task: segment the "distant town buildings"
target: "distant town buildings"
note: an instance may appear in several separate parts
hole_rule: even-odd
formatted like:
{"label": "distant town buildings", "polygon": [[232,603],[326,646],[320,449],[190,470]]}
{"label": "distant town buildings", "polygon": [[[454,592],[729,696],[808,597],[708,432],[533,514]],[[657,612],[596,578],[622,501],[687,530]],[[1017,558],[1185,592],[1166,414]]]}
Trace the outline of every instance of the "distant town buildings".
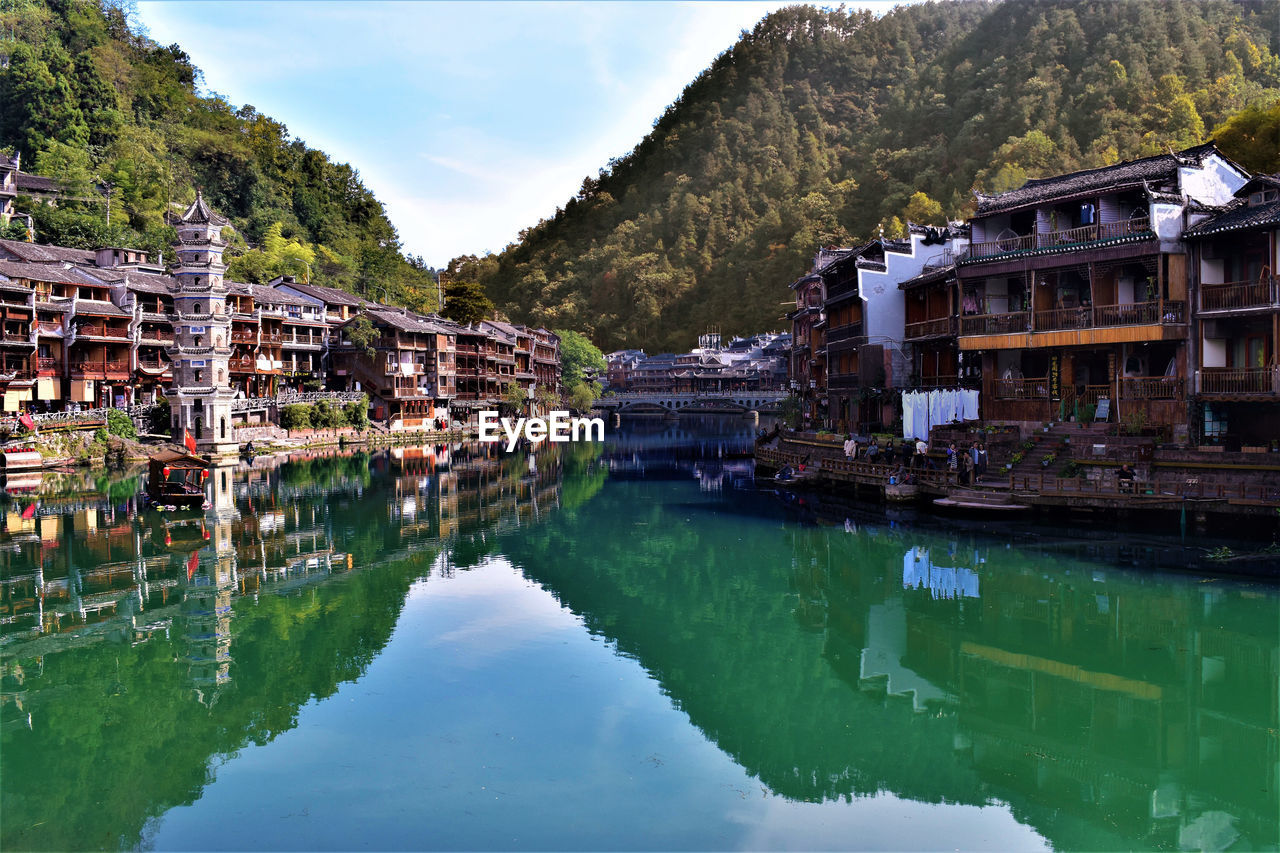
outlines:
{"label": "distant town buildings", "polygon": [[1059,420],[1106,420],[1162,430],[1175,440],[1263,445],[1280,440],[1280,290],[1276,273],[1280,259],[1280,176],[1250,175],[1209,143],[1182,151],[1028,182],[1014,191],[979,198],[970,222],[938,230],[911,226],[909,241],[878,240],[858,248],[821,251],[810,272],[793,282],[791,384],[801,399],[803,418],[811,425],[858,432],[891,428],[898,415],[896,391],[915,388],[978,388],[982,419],[1031,424]]}
{"label": "distant town buildings", "polygon": [[606,389],[618,393],[705,393],[762,390],[783,390],[786,386],[791,336],[787,334],[769,333],[734,339],[724,345],[718,332],[700,336],[698,347],[684,354],[665,353],[649,356],[641,350],[620,350],[606,355],[607,371]]}

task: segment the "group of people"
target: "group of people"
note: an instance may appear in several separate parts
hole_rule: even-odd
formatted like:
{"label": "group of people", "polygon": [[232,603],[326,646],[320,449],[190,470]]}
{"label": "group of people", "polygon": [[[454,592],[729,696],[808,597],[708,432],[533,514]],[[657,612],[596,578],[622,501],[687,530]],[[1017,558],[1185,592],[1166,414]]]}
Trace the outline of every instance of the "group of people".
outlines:
{"label": "group of people", "polygon": [[[873,464],[898,465],[906,469],[922,469],[937,470],[939,466],[929,454],[929,446],[924,439],[918,439],[913,443],[906,440],[900,445],[891,439],[882,447],[874,436],[865,444],[860,443],[850,434],[843,445],[845,457],[850,461],[859,460]],[[960,450],[954,440],[946,448],[946,469],[956,473],[960,482],[971,485],[988,471],[988,458],[985,443],[975,441],[966,449]]]}
{"label": "group of people", "polygon": [[977,482],[978,478],[986,474],[988,467],[988,459],[985,443],[975,441],[971,443],[970,447],[961,450],[957,448],[957,444],[953,441],[947,446],[947,464],[948,470],[957,474],[957,479],[960,484],[973,486]]}

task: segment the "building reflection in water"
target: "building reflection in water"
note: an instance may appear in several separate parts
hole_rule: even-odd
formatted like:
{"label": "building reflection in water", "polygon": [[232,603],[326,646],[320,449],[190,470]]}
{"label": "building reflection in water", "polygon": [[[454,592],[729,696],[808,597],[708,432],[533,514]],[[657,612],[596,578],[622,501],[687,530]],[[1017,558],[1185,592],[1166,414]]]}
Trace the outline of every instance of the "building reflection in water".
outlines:
{"label": "building reflection in water", "polygon": [[[128,676],[86,681],[94,650],[131,648],[158,696],[144,712],[173,729],[165,696],[182,694],[184,726],[206,717],[205,743],[169,738],[166,765],[199,767],[168,788],[139,772],[140,793],[114,836],[82,832],[108,846],[138,844],[143,821],[199,791],[208,760],[291,728],[298,706],[360,675],[390,635],[411,584],[433,563],[460,572],[497,549],[622,653],[640,662],[692,724],[779,797],[819,803],[887,792],[925,802],[1002,803],[1061,848],[1268,846],[1277,841],[1279,643],[1274,589],[1111,568],[1163,553],[1122,541],[1044,539],[1014,548],[978,533],[904,531],[876,517],[829,526],[781,524],[773,502],[744,492],[740,454],[750,445],[751,427],[739,421],[722,436],[661,422],[594,448],[547,448],[509,457],[490,446],[449,444],[369,454],[307,453],[214,474],[210,511],[192,516],[154,513],[136,506],[140,482],[75,479],[52,483],[40,495],[11,494],[0,554],[3,725],[44,748],[29,750],[61,779],[86,779],[74,800],[95,804],[111,798],[118,779],[96,782],[74,751],[58,750],[58,696],[73,695],[95,722],[118,712],[101,698],[131,683]],[[6,782],[7,812],[38,816],[38,800],[58,796],[35,773]],[[84,759],[124,765],[129,751],[106,742]],[[58,836],[14,836],[6,846],[66,846]]]}

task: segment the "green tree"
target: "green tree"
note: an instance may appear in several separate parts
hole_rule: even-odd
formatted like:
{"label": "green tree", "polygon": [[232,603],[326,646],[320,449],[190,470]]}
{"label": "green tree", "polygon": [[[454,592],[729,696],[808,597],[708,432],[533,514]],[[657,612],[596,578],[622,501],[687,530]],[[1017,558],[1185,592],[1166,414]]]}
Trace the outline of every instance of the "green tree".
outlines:
{"label": "green tree", "polygon": [[464,325],[472,324],[491,316],[494,309],[494,302],[486,295],[484,286],[474,281],[452,281],[447,284],[445,291],[445,308],[442,315]]}
{"label": "green tree", "polygon": [[1256,172],[1275,173],[1280,172],[1280,99],[1268,107],[1249,107],[1232,116],[1214,130],[1212,136],[1225,154],[1246,168]]}
{"label": "green tree", "polygon": [[312,425],[311,415],[312,407],[307,404],[290,404],[280,408],[279,413],[280,424],[282,428],[289,430],[297,430],[310,429]]}
{"label": "green tree", "polygon": [[366,314],[362,311],[345,327],[345,334],[352,344],[370,360],[374,360],[376,356],[376,350],[375,345],[381,334]]}
{"label": "green tree", "polygon": [[359,430],[365,430],[369,427],[368,408],[368,398],[362,395],[361,399],[348,402],[341,408],[347,424]]}
{"label": "green tree", "polygon": [[570,407],[577,412],[585,412],[590,410],[599,396],[600,388],[599,383],[589,382],[581,382],[571,388],[568,398]]}
{"label": "green tree", "polygon": [[568,392],[572,394],[572,389],[581,384],[590,376],[597,375],[606,370],[607,364],[601,351],[585,336],[575,331],[564,329],[559,329],[554,331],[560,338],[560,353],[562,373],[562,382]]}
{"label": "green tree", "polygon": [[522,414],[525,410],[526,406],[530,399],[528,392],[523,386],[516,382],[512,382],[508,386],[502,397],[503,404],[512,412],[518,414]]}

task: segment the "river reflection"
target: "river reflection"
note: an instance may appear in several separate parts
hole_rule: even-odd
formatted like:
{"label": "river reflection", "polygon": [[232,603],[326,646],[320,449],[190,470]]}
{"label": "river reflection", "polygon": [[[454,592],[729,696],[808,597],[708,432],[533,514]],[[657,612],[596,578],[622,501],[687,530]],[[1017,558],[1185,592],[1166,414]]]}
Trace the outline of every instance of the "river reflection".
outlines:
{"label": "river reflection", "polygon": [[513,457],[467,444],[305,457],[216,472],[209,512],[161,514],[137,506],[138,479],[50,478],[36,493],[9,494],[3,549],[3,730],[0,734],[0,845],[5,849],[155,848],[861,848],[1270,849],[1277,845],[1279,601],[1273,585],[1160,572],[1181,544],[1028,529],[998,539],[985,529],[907,527],[876,513],[811,514],[754,489],[747,458],[752,426],[732,419],[648,423],[611,435],[604,446],[574,445]]}

